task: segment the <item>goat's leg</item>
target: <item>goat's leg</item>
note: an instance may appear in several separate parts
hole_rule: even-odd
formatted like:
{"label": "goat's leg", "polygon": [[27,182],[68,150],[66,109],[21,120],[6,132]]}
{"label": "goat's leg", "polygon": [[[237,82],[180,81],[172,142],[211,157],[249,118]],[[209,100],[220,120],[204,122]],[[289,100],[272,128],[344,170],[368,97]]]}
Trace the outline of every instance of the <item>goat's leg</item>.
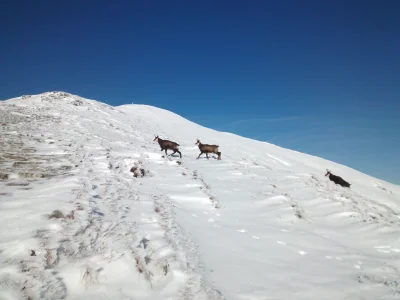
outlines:
{"label": "goat's leg", "polygon": [[182,155],[180,151],[176,149],[172,150],[174,151],[171,155],[171,156],[176,153],[179,153],[181,159],[182,157]]}
{"label": "goat's leg", "polygon": [[166,156],[168,156],[167,151],[168,149],[166,147],[165,152]]}
{"label": "goat's leg", "polygon": [[206,153],[206,156],[208,160],[209,158],[208,153]]}
{"label": "goat's leg", "polygon": [[221,152],[217,152],[218,158],[218,160],[221,160]]}
{"label": "goat's leg", "polygon": [[202,151],[197,158],[198,160],[200,157],[203,153]]}

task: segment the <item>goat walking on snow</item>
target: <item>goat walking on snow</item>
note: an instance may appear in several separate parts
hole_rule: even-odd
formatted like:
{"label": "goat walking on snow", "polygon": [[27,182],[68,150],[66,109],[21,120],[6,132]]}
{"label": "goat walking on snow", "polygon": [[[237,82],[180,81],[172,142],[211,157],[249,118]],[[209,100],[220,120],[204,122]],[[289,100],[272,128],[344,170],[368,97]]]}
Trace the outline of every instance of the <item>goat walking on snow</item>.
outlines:
{"label": "goat walking on snow", "polygon": [[168,149],[174,151],[171,155],[175,154],[176,152],[179,153],[180,157],[181,158],[182,158],[181,151],[180,153],[178,146],[180,145],[176,143],[168,140],[163,140],[157,136],[156,136],[154,140],[154,141],[158,142],[161,148],[161,151],[165,150],[165,154],[168,155],[167,152]]}
{"label": "goat walking on snow", "polygon": [[209,159],[209,158],[208,154],[211,153],[217,154],[218,156],[218,160],[221,160],[221,152],[218,151],[218,145],[214,145],[202,144],[199,139],[198,139],[195,145],[198,145],[199,149],[201,152],[197,158],[198,159],[204,152],[206,155],[207,159]]}
{"label": "goat walking on snow", "polygon": [[328,176],[329,174],[329,179],[335,183],[341,185],[343,187],[351,188],[350,187],[351,184],[350,184],[346,181],[340,177],[332,174],[328,169],[327,172],[325,176]]}

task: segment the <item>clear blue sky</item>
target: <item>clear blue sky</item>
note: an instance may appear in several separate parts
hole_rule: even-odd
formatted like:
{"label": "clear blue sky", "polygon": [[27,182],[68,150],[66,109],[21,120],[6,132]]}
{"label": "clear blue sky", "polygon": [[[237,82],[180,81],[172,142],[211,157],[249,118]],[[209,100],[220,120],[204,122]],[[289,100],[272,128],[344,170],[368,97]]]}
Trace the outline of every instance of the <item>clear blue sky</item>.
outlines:
{"label": "clear blue sky", "polygon": [[0,12],[0,99],[49,91],[60,90],[117,105],[134,102],[152,105],[171,110],[203,125],[269,142],[336,161],[385,180],[400,184],[400,1],[314,1],[280,0],[146,1],[7,1],[2,1]]}

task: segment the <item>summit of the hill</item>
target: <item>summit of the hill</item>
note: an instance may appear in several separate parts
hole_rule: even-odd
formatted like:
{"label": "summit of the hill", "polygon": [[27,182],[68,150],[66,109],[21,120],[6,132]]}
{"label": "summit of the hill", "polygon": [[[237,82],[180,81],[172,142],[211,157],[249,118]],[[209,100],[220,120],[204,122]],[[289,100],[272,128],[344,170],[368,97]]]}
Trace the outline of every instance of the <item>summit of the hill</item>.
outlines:
{"label": "summit of the hill", "polygon": [[[112,299],[293,299],[397,299],[400,294],[400,187],[324,159],[235,135],[221,132],[201,126],[167,110],[145,105],[130,104],[116,107],[63,92],[49,92],[43,94],[18,97],[0,103],[1,135],[0,147],[0,299],[97,299],[106,297]],[[155,136],[178,143],[182,158],[165,154],[162,144],[154,141]],[[204,144],[219,145],[221,161],[213,154],[196,159],[200,153],[197,138]],[[350,189],[337,185],[326,176],[326,169],[351,183]]]}

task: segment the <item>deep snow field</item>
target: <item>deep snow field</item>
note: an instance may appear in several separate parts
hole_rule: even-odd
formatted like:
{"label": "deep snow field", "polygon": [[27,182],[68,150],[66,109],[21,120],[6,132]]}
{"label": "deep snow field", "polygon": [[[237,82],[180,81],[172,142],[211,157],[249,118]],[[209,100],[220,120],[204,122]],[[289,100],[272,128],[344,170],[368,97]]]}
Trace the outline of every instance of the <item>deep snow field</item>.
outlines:
{"label": "deep snow field", "polygon": [[[38,95],[18,97],[0,103],[0,300],[23,299],[237,299],[257,300],[274,299],[306,300],[313,299],[400,299],[400,187],[374,178],[347,167],[316,157],[227,133],[219,132],[200,126],[166,110],[143,105],[127,105],[115,107],[62,92],[51,92]],[[181,160],[178,155],[166,157],[154,139],[155,135],[178,142],[183,156]],[[200,152],[195,144],[197,137],[207,144],[219,144],[223,160],[217,160],[215,156],[196,158]],[[325,177],[326,168],[350,182],[351,189],[341,188]],[[143,169],[144,176],[133,177],[132,167]]]}

